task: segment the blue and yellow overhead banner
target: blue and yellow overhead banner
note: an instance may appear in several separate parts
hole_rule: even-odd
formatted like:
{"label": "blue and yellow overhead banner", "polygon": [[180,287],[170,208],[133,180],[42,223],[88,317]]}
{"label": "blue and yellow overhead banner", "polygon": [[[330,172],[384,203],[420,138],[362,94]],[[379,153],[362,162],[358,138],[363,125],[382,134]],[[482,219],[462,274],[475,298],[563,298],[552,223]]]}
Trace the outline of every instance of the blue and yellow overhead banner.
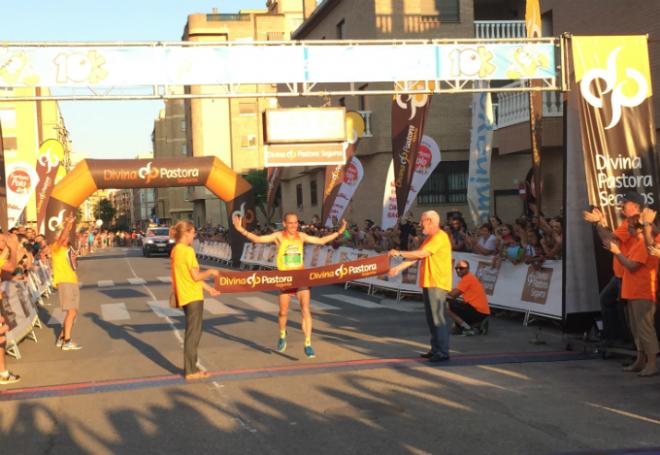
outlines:
{"label": "blue and yellow overhead banner", "polygon": [[114,46],[110,45],[83,46],[41,45],[27,46],[6,44],[0,47],[0,87],[124,87],[151,86],[160,84],[173,85],[258,84],[370,82],[493,80],[544,79],[556,77],[554,41],[543,41],[500,43],[467,41],[448,44],[436,42],[422,43],[399,43],[367,42],[342,45],[298,42],[276,43],[236,43],[193,46],[188,43],[162,43],[155,45]]}

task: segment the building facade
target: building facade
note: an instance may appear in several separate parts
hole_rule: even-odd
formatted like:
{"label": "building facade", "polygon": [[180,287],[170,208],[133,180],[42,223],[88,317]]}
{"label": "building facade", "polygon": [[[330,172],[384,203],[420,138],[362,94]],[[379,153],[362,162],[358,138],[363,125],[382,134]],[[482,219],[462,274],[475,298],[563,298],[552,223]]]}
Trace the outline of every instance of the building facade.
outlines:
{"label": "building facade", "polygon": [[[153,188],[136,188],[132,190],[132,197],[131,228],[143,229],[147,227],[155,214],[155,196],[157,189]],[[153,159],[154,157],[153,151],[137,154],[136,159]]]}
{"label": "building facade", "polygon": [[[261,113],[269,107],[277,107],[277,100],[273,98],[255,98],[217,99],[190,99],[185,102],[187,128],[186,133],[188,152],[190,156],[216,156],[238,173],[246,173],[251,170],[263,168],[263,129]],[[183,41],[210,42],[233,41],[277,41],[289,39],[292,33],[313,10],[316,2],[307,0],[270,0],[265,10],[243,10],[236,14],[194,14],[189,16],[182,37]],[[193,222],[197,225],[228,225],[225,204],[205,188],[196,187],[189,190],[187,199],[193,203]],[[217,93],[217,87],[191,86],[185,90],[192,95],[202,95],[206,93]],[[252,90],[246,85],[241,88],[248,93]],[[258,65],[258,62],[246,62],[247,65]]]}
{"label": "building facade", "polygon": [[[152,133],[153,157],[157,159],[166,158],[179,158],[189,156],[186,137],[187,125],[185,117],[185,109],[183,100],[166,100],[164,108],[160,111],[159,116],[154,122],[154,128]],[[152,216],[152,211],[162,224],[171,225],[180,220],[192,220],[193,204],[187,200],[188,189],[184,187],[169,187],[167,188],[156,188],[147,193],[141,193],[141,197],[145,197],[149,194],[152,200],[141,206],[142,213],[141,220],[149,220]]]}
{"label": "building facade", "polygon": [[[367,0],[359,2],[344,0],[324,0],[292,36],[299,40],[324,39],[342,40],[365,39],[519,38],[526,36],[524,21],[525,0]],[[418,196],[411,211],[416,218],[423,210],[435,209],[445,218],[447,213],[460,211],[470,223],[466,202],[471,116],[471,95],[434,95],[424,131],[440,145],[442,160]],[[496,111],[491,168],[491,211],[509,222],[524,213],[524,202],[519,190],[531,169],[528,94],[519,92],[493,94]],[[629,9],[624,2],[591,0],[576,2],[568,0],[541,0],[543,36],[558,36],[565,32],[583,35],[650,34],[649,48],[652,74],[660,69],[657,37],[660,33],[657,4],[651,0],[639,2],[639,8]],[[330,105],[345,105],[349,110],[369,111],[372,137],[361,140],[357,153],[365,169],[365,176],[344,216],[357,224],[368,218],[378,222],[381,218],[384,184],[391,157],[391,98],[384,96],[332,98]],[[563,93],[546,91],[543,95],[542,179],[543,183],[543,210],[546,216],[561,215],[564,199]],[[284,174],[282,185],[283,212],[296,211],[305,221],[320,213],[322,201],[313,195],[323,188],[324,170],[320,168],[288,168]],[[307,99],[286,100],[287,105],[320,106],[327,100]],[[657,96],[654,101],[657,126],[660,105]],[[656,76],[653,83],[656,94],[660,83]],[[593,20],[595,10],[599,19]],[[357,89],[368,89],[367,84]]]}
{"label": "building facade", "polygon": [[[56,101],[1,101],[0,106],[0,124],[2,128],[2,139],[5,166],[18,162],[22,162],[29,166],[36,167],[40,145],[48,139],[55,139],[62,143],[64,150],[64,161],[58,172],[57,179],[62,178],[70,165],[71,141],[59,105]],[[1,88],[3,95],[19,96],[50,95],[49,89],[44,88]],[[20,223],[36,226],[36,199],[33,193],[23,213]]]}

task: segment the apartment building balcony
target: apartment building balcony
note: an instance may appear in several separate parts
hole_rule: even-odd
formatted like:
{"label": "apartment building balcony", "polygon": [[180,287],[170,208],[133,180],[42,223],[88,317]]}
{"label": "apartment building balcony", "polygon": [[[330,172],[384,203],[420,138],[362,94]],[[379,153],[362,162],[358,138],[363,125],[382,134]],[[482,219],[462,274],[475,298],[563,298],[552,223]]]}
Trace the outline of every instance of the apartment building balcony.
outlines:
{"label": "apartment building balcony", "polygon": [[[500,92],[494,96],[495,120],[496,124],[494,138],[494,143],[499,149],[501,154],[512,153],[529,149],[529,96],[527,92]],[[542,139],[544,147],[562,146],[563,137],[563,97],[561,92],[542,92],[543,102],[543,110]],[[506,85],[506,87],[515,87],[518,83]]]}
{"label": "apartment building balcony", "polygon": [[484,20],[486,21],[474,21],[475,31],[475,38],[482,39],[495,39],[518,38],[526,38],[526,32],[525,21],[521,20],[497,21]]}
{"label": "apartment building balcony", "polygon": [[[528,92],[501,92],[496,95],[496,128],[500,129],[509,126],[529,121],[529,97]],[[563,117],[563,97],[561,92],[542,92],[543,102],[543,117]],[[514,87],[519,84],[510,84],[505,87]]]}

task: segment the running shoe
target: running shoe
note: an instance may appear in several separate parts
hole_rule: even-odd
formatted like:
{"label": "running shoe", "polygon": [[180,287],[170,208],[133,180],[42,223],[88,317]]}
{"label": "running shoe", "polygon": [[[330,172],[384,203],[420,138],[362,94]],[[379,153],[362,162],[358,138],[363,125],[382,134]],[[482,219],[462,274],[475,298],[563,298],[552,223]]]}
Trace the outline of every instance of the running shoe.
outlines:
{"label": "running shoe", "polygon": [[6,385],[15,383],[20,381],[20,376],[14,374],[8,371],[3,372],[5,373],[0,373],[0,385]]}
{"label": "running shoe", "polygon": [[304,348],[304,352],[308,359],[309,358],[315,358],[316,356],[314,351],[311,345],[309,346],[305,346]]}
{"label": "running shoe", "polygon": [[62,347],[64,343],[64,339],[62,338],[58,338],[55,345],[57,349],[58,348],[62,348]]}
{"label": "running shoe", "polygon": [[77,343],[72,341],[69,341],[63,344],[61,349],[64,351],[74,350],[78,350],[82,349],[82,346]]}
{"label": "running shoe", "polygon": [[462,329],[461,335],[464,336],[474,336],[476,333],[474,329],[470,328],[471,329]]}
{"label": "running shoe", "polygon": [[277,346],[277,351],[279,352],[283,352],[286,350],[287,344],[286,337],[282,337],[278,339]]}

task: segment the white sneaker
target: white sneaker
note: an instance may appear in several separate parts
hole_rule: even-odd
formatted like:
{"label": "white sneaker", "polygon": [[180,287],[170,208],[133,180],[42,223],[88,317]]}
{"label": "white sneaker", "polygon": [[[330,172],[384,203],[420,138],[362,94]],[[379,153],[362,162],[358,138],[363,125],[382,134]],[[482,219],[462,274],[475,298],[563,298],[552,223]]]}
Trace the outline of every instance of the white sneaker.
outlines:
{"label": "white sneaker", "polygon": [[57,349],[58,348],[62,348],[62,347],[64,343],[64,339],[62,338],[58,338],[55,345]]}
{"label": "white sneaker", "polygon": [[64,351],[74,350],[78,350],[82,349],[82,346],[70,340],[62,345],[61,349]]}
{"label": "white sneaker", "polygon": [[20,381],[20,376],[14,374],[8,371],[4,371],[6,372],[0,373],[0,385],[6,385],[15,383]]}

